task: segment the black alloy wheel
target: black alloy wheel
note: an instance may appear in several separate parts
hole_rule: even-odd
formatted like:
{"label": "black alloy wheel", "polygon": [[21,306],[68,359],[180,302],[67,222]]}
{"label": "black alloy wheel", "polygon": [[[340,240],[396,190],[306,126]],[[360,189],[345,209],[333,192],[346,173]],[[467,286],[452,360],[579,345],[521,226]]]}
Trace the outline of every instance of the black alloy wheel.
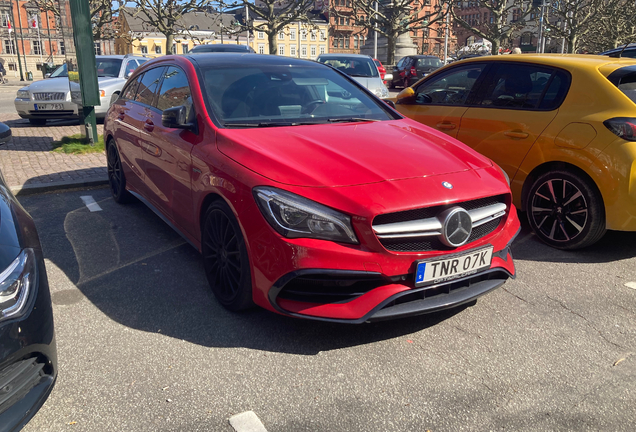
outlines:
{"label": "black alloy wheel", "polygon": [[130,202],[133,197],[126,189],[126,180],[122,168],[120,157],[115,142],[111,139],[108,144],[107,155],[107,170],[109,185],[112,197],[117,203],[124,204]]}
{"label": "black alloy wheel", "polygon": [[224,201],[215,201],[208,209],[203,221],[202,246],[205,273],[209,284],[215,296],[221,305],[231,311],[239,311],[247,309],[253,306],[251,277],[248,254],[240,228],[229,206]]}
{"label": "black alloy wheel", "polygon": [[575,172],[558,170],[549,172],[539,176],[531,186],[526,203],[526,208],[530,224],[534,232],[543,242],[558,249],[571,250],[587,247],[600,240],[606,231],[605,222],[605,215],[602,197],[596,186],[587,178]]}

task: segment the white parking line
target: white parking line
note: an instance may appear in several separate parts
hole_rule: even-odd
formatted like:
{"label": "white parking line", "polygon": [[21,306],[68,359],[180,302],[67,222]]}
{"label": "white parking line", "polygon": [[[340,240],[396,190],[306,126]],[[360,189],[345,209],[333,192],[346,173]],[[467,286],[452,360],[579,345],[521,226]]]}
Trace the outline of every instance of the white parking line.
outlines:
{"label": "white parking line", "polygon": [[236,432],[267,432],[264,426],[256,414],[252,411],[248,411],[235,415],[229,418],[229,422],[230,424]]}
{"label": "white parking line", "polygon": [[625,283],[625,286],[630,288],[636,290],[636,282],[629,282]]}
{"label": "white parking line", "polygon": [[102,209],[96,202],[92,196],[81,196],[82,201],[83,201],[90,212],[102,211]]}

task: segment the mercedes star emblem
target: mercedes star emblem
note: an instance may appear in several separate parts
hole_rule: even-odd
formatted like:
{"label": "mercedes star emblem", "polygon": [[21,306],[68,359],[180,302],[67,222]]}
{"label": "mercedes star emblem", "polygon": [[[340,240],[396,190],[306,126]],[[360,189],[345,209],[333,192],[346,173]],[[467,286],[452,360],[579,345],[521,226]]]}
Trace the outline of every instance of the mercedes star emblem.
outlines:
{"label": "mercedes star emblem", "polygon": [[440,214],[443,227],[441,241],[446,245],[452,247],[459,247],[467,242],[472,232],[472,220],[468,212],[464,209],[460,207],[454,207]]}

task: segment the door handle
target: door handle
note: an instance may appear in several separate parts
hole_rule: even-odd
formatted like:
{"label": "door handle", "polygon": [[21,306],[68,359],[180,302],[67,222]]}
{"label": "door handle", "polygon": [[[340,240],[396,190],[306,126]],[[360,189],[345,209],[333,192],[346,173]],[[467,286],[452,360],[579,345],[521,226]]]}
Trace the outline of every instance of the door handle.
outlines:
{"label": "door handle", "polygon": [[519,131],[506,131],[508,132],[504,132],[504,135],[512,138],[521,139],[527,138],[529,135],[528,133]]}
{"label": "door handle", "polygon": [[151,132],[154,130],[154,124],[151,119],[147,119],[144,124],[143,126],[146,131]]}
{"label": "door handle", "polygon": [[436,123],[436,128],[440,129],[441,130],[452,130],[456,128],[456,125],[453,123],[445,122],[441,122],[437,124]]}

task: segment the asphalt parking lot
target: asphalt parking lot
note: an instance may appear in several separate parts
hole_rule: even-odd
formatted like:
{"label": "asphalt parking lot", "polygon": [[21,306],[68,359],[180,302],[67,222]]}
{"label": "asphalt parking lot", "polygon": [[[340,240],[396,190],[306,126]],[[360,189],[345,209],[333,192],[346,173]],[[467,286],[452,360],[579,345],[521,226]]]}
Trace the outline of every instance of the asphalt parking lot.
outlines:
{"label": "asphalt parking lot", "polygon": [[[20,197],[36,222],[43,245],[52,293],[60,367],[58,382],[46,404],[24,430],[29,431],[232,431],[228,417],[252,410],[269,431],[387,431],[580,430],[633,431],[636,418],[636,233],[611,232],[591,249],[574,253],[556,251],[538,242],[525,225],[513,248],[519,276],[471,307],[409,319],[354,326],[291,319],[258,309],[242,314],[229,313],[217,304],[207,285],[198,253],[141,203],[121,207],[112,200],[106,187]],[[82,197],[92,195],[102,210],[90,212]]]}

